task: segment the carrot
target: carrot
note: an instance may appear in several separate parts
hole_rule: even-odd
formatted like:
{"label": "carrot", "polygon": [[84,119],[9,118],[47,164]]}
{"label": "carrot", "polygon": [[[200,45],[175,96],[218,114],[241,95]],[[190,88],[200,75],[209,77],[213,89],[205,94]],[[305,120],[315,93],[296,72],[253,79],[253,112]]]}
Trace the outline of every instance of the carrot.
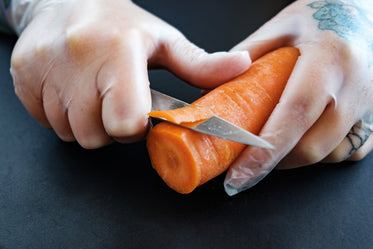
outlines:
{"label": "carrot", "polygon": [[[160,111],[148,114],[157,117],[161,117],[179,122],[197,122],[209,117],[212,113],[253,133],[258,134],[274,108],[279,101],[281,95],[300,53],[297,48],[285,47],[271,52],[256,60],[246,72],[234,79],[218,87],[202,97],[189,106],[171,111]],[[169,187],[180,193],[190,193],[198,186],[224,172],[246,146],[246,145],[203,134],[166,122],[162,122],[150,130],[147,141],[147,147],[153,167]]]}
{"label": "carrot", "polygon": [[165,119],[174,123],[180,124],[189,123],[191,124],[205,120],[213,116],[214,114],[210,109],[204,106],[194,103],[193,103],[189,105],[181,108],[170,110],[163,111],[163,110],[149,112],[149,116],[156,118],[160,118]]}

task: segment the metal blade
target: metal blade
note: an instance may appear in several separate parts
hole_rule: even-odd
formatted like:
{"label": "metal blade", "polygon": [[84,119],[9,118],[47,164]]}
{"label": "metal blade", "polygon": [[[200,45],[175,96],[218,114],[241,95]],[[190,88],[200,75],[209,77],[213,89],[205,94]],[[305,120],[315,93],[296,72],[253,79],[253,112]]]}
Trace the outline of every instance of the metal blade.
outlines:
{"label": "metal blade", "polygon": [[189,105],[189,104],[185,102],[172,97],[152,89],[151,88],[152,107],[152,111],[165,110],[171,110],[184,107]]}
{"label": "metal blade", "polygon": [[[232,141],[237,142],[248,145],[270,149],[275,149],[270,143],[238,126],[227,121],[215,115],[210,118],[201,122],[189,124],[183,123],[184,124],[172,123],[204,134],[205,134],[214,136]],[[167,95],[156,91],[151,89],[152,99],[152,110],[170,110],[188,106],[189,104]],[[162,119],[160,120],[171,122],[167,120]]]}
{"label": "metal blade", "polygon": [[184,125],[184,127],[187,127],[199,132],[206,134],[233,141],[248,145],[270,149],[275,149],[270,143],[240,127],[233,124],[217,116],[212,116],[212,117],[202,122],[197,124],[197,126],[193,127],[188,127],[188,125]]}

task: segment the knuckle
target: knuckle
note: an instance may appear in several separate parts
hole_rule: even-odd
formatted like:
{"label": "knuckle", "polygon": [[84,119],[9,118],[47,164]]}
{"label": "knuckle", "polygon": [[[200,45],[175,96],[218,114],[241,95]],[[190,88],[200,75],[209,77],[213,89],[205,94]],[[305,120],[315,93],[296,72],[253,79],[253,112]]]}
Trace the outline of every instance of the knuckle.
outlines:
{"label": "knuckle", "polygon": [[[119,30],[115,28],[105,29],[99,29],[98,27],[86,26],[81,27],[71,27],[65,31],[65,36],[66,44],[68,52],[73,58],[80,59],[87,57],[91,55],[106,54],[117,50],[122,47],[125,42],[128,40],[124,39],[125,34],[122,34]],[[135,32],[133,31],[128,31],[125,33],[131,32]]]}
{"label": "knuckle", "polygon": [[45,57],[50,56],[50,49],[53,45],[46,41],[40,41],[36,44],[35,45],[35,55],[40,58],[44,58]]}
{"label": "knuckle", "polygon": [[80,29],[77,29],[71,28],[66,31],[66,43],[69,53],[74,57],[78,57],[78,58],[82,57],[82,55],[88,52],[89,44],[93,42],[92,39],[94,38],[86,32],[83,33]]}
{"label": "knuckle", "polygon": [[19,49],[19,47],[15,46],[17,47],[13,50],[10,62],[11,62],[11,67],[14,72],[16,72],[22,68],[23,66],[27,64],[26,61],[25,51],[24,53],[23,50]]}
{"label": "knuckle", "polygon": [[303,96],[294,100],[293,100],[283,104],[286,105],[284,109],[287,113],[286,114],[293,123],[296,129],[301,130],[308,128],[311,122],[312,113],[314,106],[312,102],[313,101],[310,101],[308,96]]}
{"label": "knuckle", "polygon": [[14,72],[15,72],[21,68],[21,67],[24,63],[24,61],[23,57],[19,52],[15,51],[14,51],[11,58],[11,67]]}
{"label": "knuckle", "polygon": [[176,51],[182,54],[184,56],[183,57],[187,58],[192,62],[202,57],[207,55],[206,51],[187,40],[183,35],[179,34],[177,34],[173,40],[168,44],[165,44],[165,49],[167,52],[172,53]]}

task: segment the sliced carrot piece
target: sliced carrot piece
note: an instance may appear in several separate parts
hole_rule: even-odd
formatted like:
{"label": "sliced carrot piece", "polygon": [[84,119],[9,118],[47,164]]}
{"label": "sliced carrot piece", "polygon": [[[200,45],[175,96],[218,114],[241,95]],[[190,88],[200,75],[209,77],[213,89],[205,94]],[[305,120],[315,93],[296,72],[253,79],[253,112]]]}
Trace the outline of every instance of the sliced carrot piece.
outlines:
{"label": "sliced carrot piece", "polygon": [[185,123],[190,123],[199,122],[207,119],[213,116],[214,114],[209,108],[201,105],[195,104],[191,104],[191,105],[176,109],[172,110],[162,111],[163,110],[157,111],[153,111],[147,114],[150,116],[150,117],[164,119],[174,123],[180,124]]}

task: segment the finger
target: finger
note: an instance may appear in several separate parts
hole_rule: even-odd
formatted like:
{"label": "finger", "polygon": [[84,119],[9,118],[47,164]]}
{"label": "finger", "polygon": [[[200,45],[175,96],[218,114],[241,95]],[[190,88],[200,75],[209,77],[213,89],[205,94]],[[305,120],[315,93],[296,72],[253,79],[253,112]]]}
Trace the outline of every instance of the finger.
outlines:
{"label": "finger", "polygon": [[373,147],[373,135],[372,137],[373,129],[373,111],[372,113],[371,111],[364,115],[364,116],[361,121],[362,122],[358,124],[359,130],[360,135],[363,141],[362,145],[354,154],[347,159],[347,160],[352,161],[356,161],[361,160],[368,154],[372,151]]}
{"label": "finger", "polygon": [[111,139],[107,134],[104,128],[101,116],[101,100],[95,83],[94,72],[88,72],[82,75],[94,76],[92,77],[85,77],[79,78],[80,82],[76,82],[74,92],[75,94],[69,104],[68,111],[68,119],[75,138],[82,147],[88,149],[95,149],[106,145],[110,143]]}
{"label": "finger", "polygon": [[[37,18],[29,24],[27,29],[23,31],[16,44],[13,50],[11,61],[11,67],[10,71],[13,78],[16,93],[19,98],[29,113],[42,125],[47,128],[51,128],[43,106],[42,89],[50,70],[55,62],[55,54],[53,50],[51,50],[52,44],[56,44],[54,37],[57,37],[58,29],[52,29],[48,31],[48,35],[45,35],[45,30],[39,28],[41,24],[39,19]],[[61,51],[59,48],[57,51]]]}
{"label": "finger", "polygon": [[340,162],[346,160],[346,159],[354,161],[361,160],[372,150],[373,146],[372,137],[371,139],[372,128],[364,126],[362,122],[360,121],[352,127],[342,141],[322,162]]}
{"label": "finger", "polygon": [[346,135],[352,122],[347,122],[342,119],[347,116],[345,116],[335,110],[333,105],[329,105],[318,121],[304,135],[288,155],[285,156],[277,166],[278,169],[287,169],[299,167],[314,164],[322,160],[326,157],[339,145]]}
{"label": "finger", "polygon": [[15,93],[26,109],[41,125],[47,128],[51,127],[47,119],[43,106],[42,95],[42,91],[43,79],[37,76],[35,69],[32,67],[33,63],[29,63],[30,60],[27,58],[33,58],[36,56],[21,45],[18,42],[12,54],[10,72],[13,79],[13,83],[15,88]]}
{"label": "finger", "polygon": [[[335,162],[346,159],[349,155],[353,154],[344,153],[343,156],[337,151],[331,155],[329,155],[341,142],[346,136],[351,127],[355,122],[353,117],[355,116],[354,110],[349,102],[350,101],[339,101],[333,100],[328,106],[320,118],[303,136],[292,151],[281,161],[277,167],[282,169],[286,169],[309,165],[322,161]],[[339,99],[348,100],[348,91],[342,91],[341,89]],[[333,80],[342,81],[341,77],[332,73],[330,75],[329,83]],[[346,149],[344,142],[342,148]]]}
{"label": "finger", "polygon": [[179,77],[188,82],[200,88],[209,89],[229,80],[245,71],[251,63],[251,59],[246,51],[240,51],[231,53],[225,52],[218,52],[209,54],[189,41],[183,36],[178,33],[169,36],[162,46],[164,48],[162,52],[157,53],[151,61],[154,64],[159,64],[162,66],[167,68]]}
{"label": "finger", "polygon": [[53,78],[46,79],[49,83],[44,85],[43,92],[43,107],[45,111],[48,121],[55,132],[63,141],[76,141],[72,131],[68,120],[68,116],[67,112],[70,100],[71,99],[64,99],[62,92],[53,87],[55,85],[52,81],[55,79]]}
{"label": "finger", "polygon": [[346,159],[349,161],[357,161],[361,160],[367,156],[373,149],[373,137],[371,134],[368,139],[366,141],[353,155]]}
{"label": "finger", "polygon": [[318,119],[323,112],[326,106],[331,102],[333,98],[325,89],[325,84],[319,84],[328,81],[328,74],[314,73],[319,69],[309,65],[318,65],[315,63],[320,63],[314,53],[308,51],[308,54],[301,48],[301,55],[296,65],[284,91],[279,103],[274,110],[261,132],[260,136],[275,146],[276,150],[270,150],[254,147],[248,147],[231,166],[229,170],[224,183],[226,191],[229,195],[233,195],[254,185],[269,173],[286,154],[290,152],[305,133]]}
{"label": "finger", "polygon": [[120,51],[117,51],[117,55],[112,58],[103,65],[97,77],[97,85],[102,101],[102,117],[105,130],[110,136],[115,138],[119,141],[124,143],[137,141],[143,138],[146,133],[148,125],[148,118],[147,114],[151,109],[149,82],[147,75],[147,52],[140,40],[133,39],[137,37],[132,37]]}
{"label": "finger", "polygon": [[43,107],[43,103],[40,88],[38,93],[36,93],[35,89],[30,89],[29,85],[32,81],[26,79],[22,79],[19,77],[20,73],[13,68],[11,68],[11,73],[15,89],[15,93],[23,105],[32,117],[44,127],[47,128],[52,128],[47,118]]}

